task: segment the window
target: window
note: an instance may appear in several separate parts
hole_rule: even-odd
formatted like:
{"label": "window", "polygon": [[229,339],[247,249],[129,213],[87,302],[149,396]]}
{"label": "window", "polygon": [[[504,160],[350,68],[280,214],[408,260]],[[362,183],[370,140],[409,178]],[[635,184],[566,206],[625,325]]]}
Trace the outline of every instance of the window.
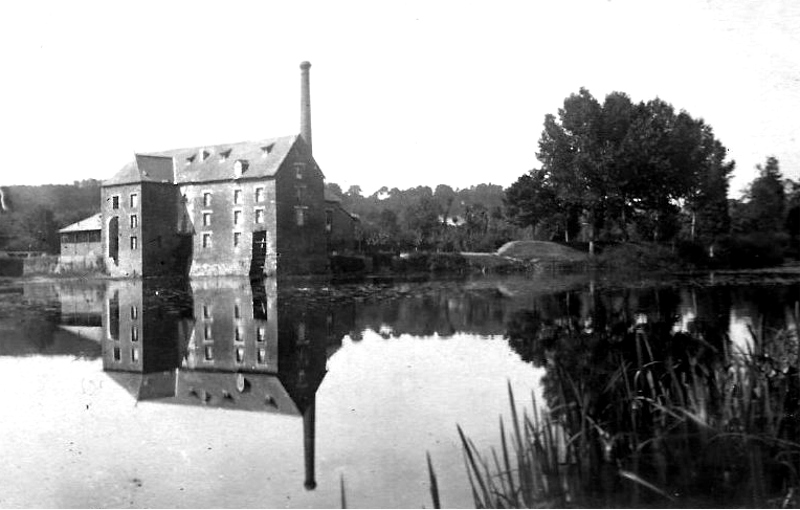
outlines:
{"label": "window", "polygon": [[236,362],[239,363],[243,363],[244,361],[244,350],[242,347],[238,347],[237,349],[236,347]]}
{"label": "window", "polygon": [[135,306],[131,306],[130,311],[130,315],[132,320],[136,320],[138,317],[138,307],[134,305]]}
{"label": "window", "polygon": [[257,187],[255,190],[255,201],[258,203],[263,202],[264,198],[264,188],[262,187]]}
{"label": "window", "polygon": [[131,326],[131,333],[130,337],[132,342],[138,342],[139,337],[138,334],[138,328],[136,325],[132,325],[134,326]]}
{"label": "window", "polygon": [[234,318],[239,319],[241,318],[241,314],[240,305],[237,303],[238,304],[234,304]]}
{"label": "window", "polygon": [[234,330],[234,341],[239,342],[243,341],[243,337],[241,328],[237,326]]}
{"label": "window", "polygon": [[138,248],[138,238],[135,236],[131,236],[130,239],[130,249],[133,250],[137,250]]}
{"label": "window", "polygon": [[234,177],[237,178],[239,177],[248,170],[249,164],[247,160],[237,160],[234,164]]}
{"label": "window", "polygon": [[115,209],[119,209],[119,196],[113,196],[112,199],[112,209],[117,210]]}
{"label": "window", "polygon": [[114,360],[116,361],[120,361],[121,359],[121,352],[119,347],[114,347],[113,354]]}
{"label": "window", "polygon": [[259,224],[264,223],[264,209],[256,209],[255,212],[255,223]]}
{"label": "window", "polygon": [[242,212],[241,210],[235,210],[234,213],[233,217],[233,221],[234,225],[238,225],[241,224],[241,220]]}
{"label": "window", "polygon": [[213,352],[213,346],[207,345],[209,346],[205,346],[204,351],[204,356],[206,361],[211,361],[214,359]]}
{"label": "window", "polygon": [[210,324],[205,324],[204,327],[204,338],[205,340],[209,340],[213,338],[212,327]]}
{"label": "window", "polygon": [[234,195],[233,199],[234,203],[238,205],[242,203],[242,190],[234,190]]}
{"label": "window", "polygon": [[241,243],[241,233],[239,232],[234,232],[233,235],[233,246],[235,247],[239,247]]}
{"label": "window", "polygon": [[211,226],[211,217],[212,217],[211,213],[207,212],[202,214],[202,218],[203,216],[203,225],[206,226]]}
{"label": "window", "polygon": [[138,194],[134,193],[135,194],[130,194],[130,207],[135,209],[138,205]]}
{"label": "window", "polygon": [[296,198],[298,202],[302,202],[304,198],[305,192],[305,186],[301,185],[297,185],[299,186],[296,186]]}
{"label": "window", "polygon": [[304,176],[303,176],[305,168],[305,163],[295,163],[294,165],[295,169],[296,177],[298,180],[302,180]]}
{"label": "window", "polygon": [[325,226],[326,232],[330,232],[332,231],[333,219],[333,211],[331,210],[326,210],[326,215]]}
{"label": "window", "polygon": [[130,214],[130,229],[134,229],[138,227],[138,217],[136,214],[132,214],[131,216]]}
{"label": "window", "polygon": [[258,349],[257,353],[257,359],[259,364],[266,364],[266,350],[262,348],[263,349]]}
{"label": "window", "polygon": [[138,348],[132,348],[131,351],[131,361],[135,363],[139,361],[139,352]]}
{"label": "window", "polygon": [[295,207],[295,211],[296,225],[301,226],[305,225],[306,219],[306,214],[305,207],[297,206],[299,207]]}
{"label": "window", "polygon": [[307,342],[306,341],[306,327],[304,323],[299,323],[296,330],[297,334],[297,342],[302,344]]}
{"label": "window", "polygon": [[203,206],[206,207],[210,207],[212,202],[212,194],[209,192],[205,192],[203,195]]}
{"label": "window", "polygon": [[265,328],[263,327],[258,327],[256,331],[256,338],[257,342],[263,342],[265,339]]}
{"label": "window", "polygon": [[204,233],[202,237],[202,247],[205,248],[210,248],[211,246],[211,234],[209,233]]}

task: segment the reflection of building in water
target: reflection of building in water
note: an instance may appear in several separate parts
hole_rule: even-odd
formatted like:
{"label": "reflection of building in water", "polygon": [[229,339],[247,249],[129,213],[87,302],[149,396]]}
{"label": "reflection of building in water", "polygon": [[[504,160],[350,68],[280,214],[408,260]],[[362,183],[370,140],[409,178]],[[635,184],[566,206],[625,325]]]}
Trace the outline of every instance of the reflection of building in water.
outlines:
{"label": "reflection of building in water", "polygon": [[87,358],[95,358],[100,356],[100,344],[102,337],[101,319],[104,293],[104,282],[56,281],[58,282],[25,282],[18,291],[19,297],[14,300],[15,305],[22,307],[19,311],[0,317],[0,355],[21,356],[36,354],[45,355],[63,355]]}
{"label": "reflection of building in water", "polygon": [[125,281],[112,284],[106,301],[104,319],[103,366],[109,375],[138,399],[185,405],[195,405],[303,416],[306,458],[306,487],[314,488],[314,396],[325,375],[327,357],[340,343],[343,335],[329,334],[329,324],[335,322],[328,310],[313,309],[301,304],[280,301],[276,280],[272,279],[254,284],[244,279],[210,279],[191,282],[192,301],[184,306],[175,298],[167,297],[168,291],[151,288],[147,281]]}

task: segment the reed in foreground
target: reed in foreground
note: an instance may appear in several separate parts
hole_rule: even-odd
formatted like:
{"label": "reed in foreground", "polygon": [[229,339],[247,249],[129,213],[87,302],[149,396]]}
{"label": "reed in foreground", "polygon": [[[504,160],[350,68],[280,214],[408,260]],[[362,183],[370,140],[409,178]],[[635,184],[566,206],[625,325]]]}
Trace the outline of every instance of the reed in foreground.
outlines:
{"label": "reed in foreground", "polygon": [[481,453],[462,429],[458,428],[475,505],[479,508],[544,507],[797,507],[800,503],[800,375],[796,329],[752,336],[751,348],[731,355],[728,348],[720,349],[695,336],[640,324],[630,330],[631,334],[611,348],[580,332],[567,332],[573,345],[591,345],[608,350],[601,356],[584,356],[587,365],[579,367],[551,355],[543,388],[548,410],[533,398],[531,410],[518,410],[509,384],[511,423],[499,422],[500,446]]}

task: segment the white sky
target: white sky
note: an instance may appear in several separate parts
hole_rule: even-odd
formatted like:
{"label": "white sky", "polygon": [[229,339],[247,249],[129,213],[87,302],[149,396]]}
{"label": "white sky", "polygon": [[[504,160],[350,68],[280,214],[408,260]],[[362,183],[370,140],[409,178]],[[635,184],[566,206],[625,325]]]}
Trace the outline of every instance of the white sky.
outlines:
{"label": "white sky", "polygon": [[535,155],[545,113],[555,113],[568,95],[585,85],[599,100],[613,90],[625,91],[636,101],[658,96],[710,124],[738,164],[730,193],[735,196],[756,174],[755,165],[775,154],[786,177],[800,178],[800,3],[795,0],[603,0],[492,2],[288,2],[91,2],[72,0],[65,2],[3,2],[0,8],[0,132],[3,150],[0,184],[68,183],[78,179],[110,177],[139,151],[143,152],[280,136],[299,132],[299,62],[311,60],[313,151],[329,182],[360,185],[367,194],[381,186],[400,187],[445,183],[457,188],[488,181],[506,186],[539,163]]}

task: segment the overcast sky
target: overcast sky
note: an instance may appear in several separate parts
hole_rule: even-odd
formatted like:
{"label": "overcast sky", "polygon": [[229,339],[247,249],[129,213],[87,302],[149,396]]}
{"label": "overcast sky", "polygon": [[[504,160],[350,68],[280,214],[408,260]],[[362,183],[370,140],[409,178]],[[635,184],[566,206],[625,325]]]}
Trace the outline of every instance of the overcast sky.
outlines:
{"label": "overcast sky", "polygon": [[734,196],[756,175],[755,165],[775,154],[786,176],[800,179],[800,3],[795,0],[601,0],[502,2],[295,2],[90,2],[71,0],[67,2],[3,2],[0,6],[0,132],[3,149],[0,184],[68,183],[83,178],[109,178],[137,153],[256,139],[299,133],[299,62],[310,60],[314,154],[329,182],[361,185],[367,194],[379,188],[445,184],[460,188],[487,181],[505,186],[538,164],[535,155],[545,113],[555,113],[569,94],[584,86],[600,101],[609,91],[624,91],[636,101],[659,97],[709,123],[738,165],[730,190]]}

